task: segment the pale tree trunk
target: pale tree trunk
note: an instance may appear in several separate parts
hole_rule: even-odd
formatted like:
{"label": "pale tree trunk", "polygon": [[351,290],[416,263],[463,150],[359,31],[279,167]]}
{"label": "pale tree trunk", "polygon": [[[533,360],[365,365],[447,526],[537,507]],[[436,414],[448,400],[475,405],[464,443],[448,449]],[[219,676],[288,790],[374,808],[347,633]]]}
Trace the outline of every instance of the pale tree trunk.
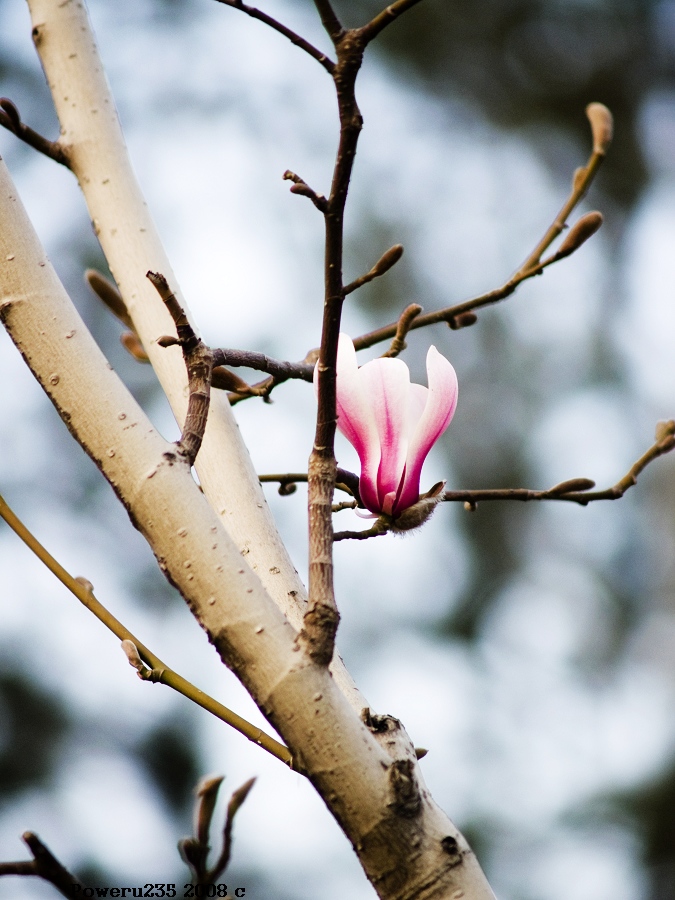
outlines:
{"label": "pale tree trunk", "polygon": [[[0,166],[0,315],[6,329],[76,439],[93,458],[148,541],[168,579],[177,587],[227,666],[233,670],[293,753],[294,766],[311,780],[351,842],[378,896],[395,900],[486,900],[493,896],[470,848],[426,790],[411,742],[395,718],[357,715],[364,703],[339,660],[332,672],[312,661],[296,638],[304,606],[304,591],[271,518],[246,449],[226,400],[214,398],[197,466],[203,494],[175,446],[161,438],[111,368],[75,310],[45,256],[5,168]],[[173,322],[145,274],[149,269],[163,273],[176,292],[177,286],[132,172],[84,5],[76,0],[29,0],[36,41],[62,126],[61,142],[82,188],[99,240],[138,332],[180,423],[186,410],[186,369],[179,350],[157,346],[159,336],[176,333]]]}

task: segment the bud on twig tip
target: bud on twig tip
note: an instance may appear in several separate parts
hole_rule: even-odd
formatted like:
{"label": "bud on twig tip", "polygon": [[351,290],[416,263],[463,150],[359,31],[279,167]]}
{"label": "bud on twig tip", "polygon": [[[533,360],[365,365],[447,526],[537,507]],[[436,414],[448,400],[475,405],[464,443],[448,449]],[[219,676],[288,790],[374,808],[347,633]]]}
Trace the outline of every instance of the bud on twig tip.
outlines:
{"label": "bud on twig tip", "polygon": [[570,255],[574,252],[594,234],[597,232],[603,223],[603,217],[601,213],[597,211],[592,211],[581,217],[570,229],[564,240],[555,254],[556,260]]}
{"label": "bud on twig tip", "polygon": [[675,435],[675,420],[662,420],[657,423],[655,433],[655,440],[659,442],[670,436]]}
{"label": "bud on twig tip", "polygon": [[613,135],[613,118],[611,113],[605,105],[600,103],[595,102],[588,105],[586,109],[586,114],[591,125],[593,141],[593,150],[594,154],[604,156],[606,153],[611,143]]}
{"label": "bud on twig tip", "polygon": [[21,126],[21,118],[18,109],[14,103],[8,98],[2,97],[4,98],[0,98],[0,106],[9,118],[15,131],[19,130]]}
{"label": "bud on twig tip", "polygon": [[387,250],[378,261],[373,268],[372,272],[378,276],[383,275],[399,261],[403,254],[404,250],[403,246],[400,244],[396,244]]}

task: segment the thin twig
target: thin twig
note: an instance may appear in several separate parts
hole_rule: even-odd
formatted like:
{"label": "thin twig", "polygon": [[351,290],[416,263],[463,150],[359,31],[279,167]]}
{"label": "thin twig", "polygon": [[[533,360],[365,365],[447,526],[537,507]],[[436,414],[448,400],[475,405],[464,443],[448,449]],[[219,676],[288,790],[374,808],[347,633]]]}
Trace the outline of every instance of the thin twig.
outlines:
{"label": "thin twig", "polygon": [[151,282],[164,302],[174,321],[177,331],[178,339],[171,337],[160,338],[159,343],[166,347],[175,344],[181,345],[188,375],[189,396],[185,421],[180,440],[176,445],[192,467],[201,446],[208,416],[211,383],[214,360],[212,351],[196,335],[175,295],[171,290],[164,276],[159,273],[147,272],[146,276]]}
{"label": "thin twig", "polygon": [[625,476],[614,485],[604,490],[592,491],[595,484],[591,479],[578,478],[563,482],[547,490],[532,490],[524,488],[471,490],[463,491],[447,491],[442,494],[442,501],[464,502],[468,510],[474,511],[478,502],[512,500],[524,502],[533,501],[566,501],[585,506],[592,502],[619,499],[632,487],[636,484],[639,474],[652,462],[660,456],[670,452],[675,446],[675,419],[658,423],[656,434],[656,441],[631,467]]}
{"label": "thin twig", "polygon": [[405,339],[411,327],[414,320],[422,311],[422,307],[418,304],[410,304],[401,314],[398,321],[397,330],[389,349],[381,356],[384,358],[392,358],[397,356],[407,347]]}
{"label": "thin twig", "polygon": [[[280,483],[279,493],[283,495],[288,495],[295,492],[287,488],[298,483],[308,483],[308,473],[284,473],[282,474],[264,474],[258,476],[260,483]],[[359,478],[356,474],[344,469],[338,467],[336,471],[336,482],[335,487],[351,495],[356,499],[358,504],[360,504],[359,485]]]}
{"label": "thin twig", "polygon": [[44,155],[65,166],[70,169],[70,159],[66,148],[58,142],[54,142],[47,139],[22,122],[17,107],[10,99],[2,97],[0,101],[0,124],[18,138]]}
{"label": "thin twig", "polygon": [[373,267],[370,271],[351,282],[344,289],[344,295],[346,296],[367,283],[378,277],[383,275],[397,263],[403,255],[404,249],[402,245],[396,244],[387,250]]}
{"label": "thin twig", "polygon": [[122,641],[128,641],[134,644],[142,661],[154,672],[161,673],[156,679],[194,702],[288,765],[292,767],[292,756],[286,747],[196,687],[171,669],[142,643],[96,599],[90,584],[84,580],[71,576],[47,551],[20,520],[0,495],[0,516],[42,562],[75,596],[89,610],[114,634]]}
{"label": "thin twig", "polygon": [[319,211],[325,214],[327,210],[327,201],[325,196],[316,192],[299,176],[290,170],[286,170],[283,175],[283,179],[292,181],[293,185],[290,189],[292,193],[308,197]]}
{"label": "thin twig", "polygon": [[289,379],[300,379],[311,383],[313,379],[314,365],[303,361],[294,363],[293,362],[277,360],[259,352],[223,348],[213,349],[214,366],[224,365],[238,367],[246,367],[275,376],[277,383]]}
{"label": "thin twig", "polygon": [[292,43],[300,48],[321,64],[328,73],[332,75],[336,64],[325,54],[299,35],[263,11],[245,4],[240,0],[218,0],[216,1],[243,12],[267,25],[289,39]]}
{"label": "thin twig", "polygon": [[343,36],[345,31],[342,25],[332,7],[330,0],[314,0],[315,5],[320,16],[323,26],[333,42],[336,46],[339,41]]}
{"label": "thin twig", "polygon": [[257,778],[251,778],[239,787],[232,795],[228,803],[225,823],[223,831],[223,840],[221,854],[211,870],[206,874],[205,883],[214,883],[226,868],[230,860],[232,844],[232,832],[234,821],[234,817],[246,799]]}
{"label": "thin twig", "polygon": [[387,7],[365,26],[360,30],[368,42],[371,41],[386,27],[394,21],[405,12],[421,1],[419,0],[398,0]]}
{"label": "thin twig", "polygon": [[350,539],[353,540],[363,540],[387,534],[389,530],[387,523],[379,517],[370,529],[359,531],[348,531],[336,532],[334,535],[334,542]]}
{"label": "thin twig", "polygon": [[231,852],[234,817],[245,801],[256,780],[252,777],[233,793],[228,803],[224,828],[221,853],[213,867],[209,868],[208,859],[210,849],[210,835],[212,820],[218,793],[224,777],[217,776],[203,779],[197,787],[196,816],[196,835],[180,840],[178,846],[181,857],[192,870],[194,885],[208,885],[216,882],[229,864]]}
{"label": "thin twig", "polygon": [[[572,190],[556,217],[534,249],[520,267],[502,286],[453,306],[418,316],[411,325],[411,330],[446,321],[454,329],[472,324],[477,320],[472,311],[501,301],[512,295],[522,282],[542,273],[545,268],[568,255],[580,246],[583,240],[568,252],[562,253],[563,247],[550,257],[542,261],[541,256],[564,229],[568,218],[587,192],[606,154],[611,138],[611,116],[608,110],[600,104],[590,104],[587,113],[593,129],[594,146],[586,166],[578,169],[574,176]],[[395,322],[354,339],[354,345],[357,350],[365,349],[395,336],[398,323]],[[604,140],[598,133],[604,126]],[[602,121],[593,120],[599,112]]]}
{"label": "thin twig", "polygon": [[356,500],[352,500],[350,501],[342,501],[336,504],[332,504],[332,512],[336,513],[346,509],[355,509],[359,506]]}
{"label": "thin twig", "polygon": [[84,885],[60,863],[43,842],[33,832],[27,831],[22,835],[22,839],[33,855],[33,860],[28,861],[8,862],[0,863],[0,876],[5,875],[36,876],[52,884],[62,895],[70,900],[75,900],[82,897],[85,889]]}

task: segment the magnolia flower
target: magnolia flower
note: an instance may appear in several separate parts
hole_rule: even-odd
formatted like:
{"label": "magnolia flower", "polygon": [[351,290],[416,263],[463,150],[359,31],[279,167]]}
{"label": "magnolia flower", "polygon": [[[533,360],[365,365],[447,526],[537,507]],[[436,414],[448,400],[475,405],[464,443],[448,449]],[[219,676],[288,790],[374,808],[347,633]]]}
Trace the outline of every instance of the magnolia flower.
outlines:
{"label": "magnolia flower", "polygon": [[372,513],[388,515],[406,529],[422,523],[436,505],[442,484],[430,493],[428,508],[408,516],[409,524],[398,518],[421,500],[419,489],[422,466],[432,446],[449,425],[456,407],[458,388],[456,374],[451,364],[431,345],[427,355],[428,387],[411,383],[408,366],[397,358],[377,358],[358,368],[354,346],[347,334],[340,334],[337,362],[337,392],[338,428],[356,449],[361,463],[360,492],[363,503]]}

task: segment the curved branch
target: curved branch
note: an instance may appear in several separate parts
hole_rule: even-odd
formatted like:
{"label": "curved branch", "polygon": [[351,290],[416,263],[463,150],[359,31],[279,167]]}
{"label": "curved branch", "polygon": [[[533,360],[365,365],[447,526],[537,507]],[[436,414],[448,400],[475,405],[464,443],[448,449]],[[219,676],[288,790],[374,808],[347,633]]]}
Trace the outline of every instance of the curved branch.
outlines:
{"label": "curved branch", "polygon": [[295,45],[302,49],[318,62],[331,76],[336,65],[332,60],[306,40],[272,17],[258,9],[247,5],[240,0],[215,0],[222,4],[241,11],[267,25],[287,38]]}
{"label": "curved branch", "polygon": [[290,379],[300,379],[311,383],[313,379],[314,365],[303,361],[295,363],[273,359],[259,352],[217,348],[213,350],[214,365],[219,366],[223,365],[237,367],[245,367],[267,373],[275,377],[277,383]]}
{"label": "curved branch", "polygon": [[68,168],[71,168],[69,155],[66,149],[58,142],[50,141],[22,122],[17,107],[10,99],[2,97],[0,101],[0,124],[22,141],[46,156]]}
{"label": "curved branch", "polygon": [[668,420],[657,424],[655,443],[634,463],[626,474],[614,485],[603,490],[591,491],[595,484],[592,480],[585,478],[576,478],[561,483],[549,489],[540,491],[523,488],[468,490],[444,492],[441,499],[445,501],[464,502],[468,511],[475,511],[478,502],[512,500],[524,502],[549,500],[573,502],[586,507],[590,502],[620,499],[632,487],[637,483],[638,477],[647,466],[659,457],[672,451],[675,446],[675,420]]}
{"label": "curved branch", "polygon": [[[443,322],[447,323],[453,330],[473,324],[476,320],[473,310],[496,303],[512,295],[522,282],[542,273],[545,268],[572,253],[600,226],[602,219],[593,218],[597,226],[588,233],[582,227],[576,231],[582,234],[582,239],[571,245],[566,240],[558,252],[541,261],[541,256],[566,227],[567,220],[589,189],[605,157],[611,138],[611,114],[602,104],[590,104],[586,111],[591,124],[593,135],[593,149],[586,165],[575,172],[571,192],[550,226],[535,247],[515,273],[500,287],[458,304],[418,316],[411,325],[411,330]],[[398,323],[394,322],[354,339],[354,345],[357,350],[365,349],[395,336]],[[598,217],[599,213],[589,213],[573,227],[569,237],[581,223],[587,224],[589,217]]]}

